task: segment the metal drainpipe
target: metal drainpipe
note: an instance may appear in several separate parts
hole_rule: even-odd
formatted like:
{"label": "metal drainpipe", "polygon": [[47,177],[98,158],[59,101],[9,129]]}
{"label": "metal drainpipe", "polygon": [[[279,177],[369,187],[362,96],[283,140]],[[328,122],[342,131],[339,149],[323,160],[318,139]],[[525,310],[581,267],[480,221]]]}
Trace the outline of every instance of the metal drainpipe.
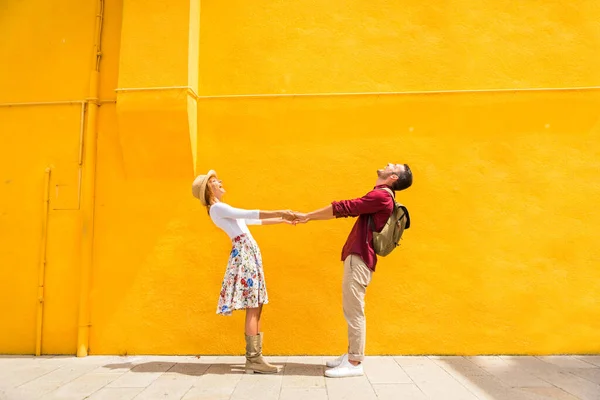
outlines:
{"label": "metal drainpipe", "polygon": [[50,179],[51,175],[51,168],[47,167],[45,171],[43,201],[42,231],[41,250],[40,262],[38,272],[38,299],[36,333],[36,356],[41,356],[42,336],[44,301],[45,271],[46,263],[46,250],[48,226],[49,204]]}
{"label": "metal drainpipe", "polygon": [[83,168],[81,211],[81,240],[82,244],[81,275],[79,310],[79,323],[77,343],[77,357],[83,357],[88,356],[90,323],[90,301],[89,296],[91,284],[91,276],[93,260],[93,244],[94,222],[95,194],[97,135],[97,116],[99,105],[98,97],[99,73],[101,54],[101,41],[104,7],[104,0],[98,0],[93,51],[93,69],[90,75],[89,95],[87,99],[87,120],[84,144],[84,153],[81,161]]}

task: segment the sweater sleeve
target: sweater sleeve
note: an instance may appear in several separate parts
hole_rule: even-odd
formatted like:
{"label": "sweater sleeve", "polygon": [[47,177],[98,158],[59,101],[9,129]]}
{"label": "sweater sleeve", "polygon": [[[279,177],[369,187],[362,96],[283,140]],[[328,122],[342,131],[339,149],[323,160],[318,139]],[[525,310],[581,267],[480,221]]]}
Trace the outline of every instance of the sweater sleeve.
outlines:
{"label": "sweater sleeve", "polygon": [[386,208],[391,198],[388,194],[380,190],[374,190],[360,198],[349,200],[336,201],[332,202],[333,212],[336,218],[356,217],[362,214],[373,214]]}
{"label": "sweater sleeve", "polygon": [[[212,206],[212,212],[216,217],[234,219],[255,220],[259,220],[260,210],[248,210],[237,208],[232,207],[227,204],[223,203],[217,203]],[[248,221],[245,222],[248,224]]]}

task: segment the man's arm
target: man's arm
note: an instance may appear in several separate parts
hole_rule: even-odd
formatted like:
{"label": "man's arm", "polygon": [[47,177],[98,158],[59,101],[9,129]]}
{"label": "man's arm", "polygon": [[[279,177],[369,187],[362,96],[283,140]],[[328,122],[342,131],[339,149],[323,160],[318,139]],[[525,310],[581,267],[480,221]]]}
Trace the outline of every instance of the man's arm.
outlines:
{"label": "man's arm", "polygon": [[295,217],[294,224],[301,223],[305,223],[311,220],[324,220],[333,219],[335,216],[333,212],[333,205],[329,205],[320,209],[307,213],[294,212]]}
{"label": "man's arm", "polygon": [[324,220],[333,219],[335,216],[333,212],[333,207],[331,204],[327,206],[309,213],[305,214],[305,220],[307,220],[302,222],[307,222],[310,220]]}
{"label": "man's arm", "polygon": [[387,193],[383,196],[375,191],[371,191],[363,197],[351,200],[343,200],[338,202],[334,201],[331,205],[325,207],[306,214],[300,213],[294,213],[296,217],[295,223],[302,223],[314,220],[326,220],[334,218],[349,217],[356,217],[362,214],[371,214],[379,211],[385,208],[388,201],[389,201]]}

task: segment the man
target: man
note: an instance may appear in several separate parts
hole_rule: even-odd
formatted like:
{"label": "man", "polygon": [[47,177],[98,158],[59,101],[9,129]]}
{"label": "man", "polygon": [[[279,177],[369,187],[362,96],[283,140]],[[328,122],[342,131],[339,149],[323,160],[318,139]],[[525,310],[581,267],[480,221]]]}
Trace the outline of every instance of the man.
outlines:
{"label": "man", "polygon": [[306,214],[296,213],[297,222],[307,222],[313,220],[325,220],[334,218],[358,217],[342,250],[342,260],[344,264],[344,271],[342,287],[343,303],[343,309],[348,329],[348,352],[335,360],[327,362],[327,366],[331,368],[324,373],[329,377],[346,377],[364,375],[362,363],[364,358],[366,335],[366,321],[364,311],[364,300],[366,289],[370,282],[377,263],[377,259],[373,245],[373,228],[378,232],[384,227],[394,208],[394,199],[389,191],[400,191],[412,186],[412,172],[407,164],[390,164],[376,172],[378,176],[374,189],[361,198],[352,200],[334,201],[331,205]]}

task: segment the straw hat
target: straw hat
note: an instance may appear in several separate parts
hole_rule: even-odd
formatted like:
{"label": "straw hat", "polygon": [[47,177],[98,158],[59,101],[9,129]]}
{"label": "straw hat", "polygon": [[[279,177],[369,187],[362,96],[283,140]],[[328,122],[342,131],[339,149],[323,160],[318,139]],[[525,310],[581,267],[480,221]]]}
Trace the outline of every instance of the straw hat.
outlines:
{"label": "straw hat", "polygon": [[205,193],[208,182],[211,177],[216,177],[217,175],[214,170],[210,170],[207,174],[203,175],[199,175],[194,181],[192,187],[192,192],[193,196],[197,198],[201,201],[202,205],[206,206]]}

